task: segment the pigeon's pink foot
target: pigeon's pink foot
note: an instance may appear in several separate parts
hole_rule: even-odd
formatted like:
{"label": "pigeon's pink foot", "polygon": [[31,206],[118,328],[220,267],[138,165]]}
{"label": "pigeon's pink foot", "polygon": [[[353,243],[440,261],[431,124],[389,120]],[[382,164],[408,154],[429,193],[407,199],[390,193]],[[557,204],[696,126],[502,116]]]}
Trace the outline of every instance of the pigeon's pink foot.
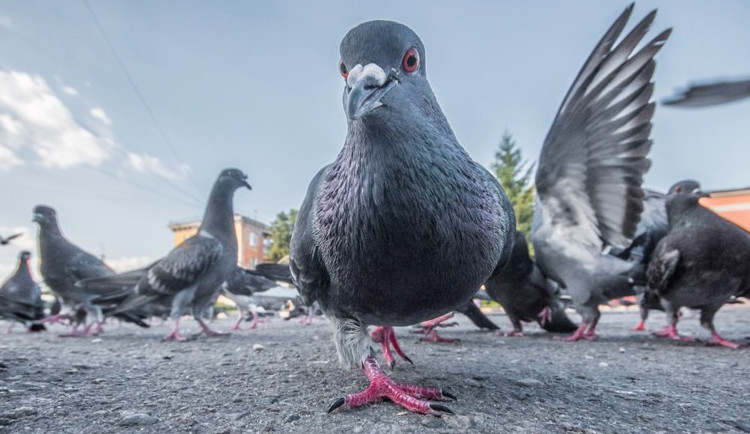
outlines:
{"label": "pigeon's pink foot", "polygon": [[497,333],[501,336],[510,337],[522,337],[524,333],[520,330],[515,329],[507,332],[503,332],[501,331]]}
{"label": "pigeon's pink foot", "polygon": [[70,321],[71,319],[70,315],[64,314],[55,314],[57,315],[48,316],[41,320],[42,323],[51,323],[49,324],[62,322],[64,320]]}
{"label": "pigeon's pink foot", "polygon": [[665,328],[659,331],[653,332],[653,336],[667,338],[675,340],[679,340],[687,342],[693,342],[696,340],[693,338],[679,335],[676,328],[676,325],[667,325]]}
{"label": "pigeon's pink foot", "polygon": [[383,355],[389,368],[392,370],[395,364],[395,360],[391,352],[391,346],[393,346],[394,351],[404,360],[413,365],[412,361],[401,349],[395,334],[393,327],[387,326],[375,326],[370,334],[371,339],[375,342],[381,344]]}
{"label": "pigeon's pink foot", "polygon": [[93,323],[91,323],[87,325],[81,330],[77,330],[77,326],[74,326],[72,330],[70,332],[59,335],[61,337],[87,337],[90,335],[91,329]]}
{"label": "pigeon's pink foot", "polygon": [[544,307],[538,316],[540,324],[543,326],[545,325],[552,320],[552,311],[550,307]]}
{"label": "pigeon's pink foot", "polygon": [[439,404],[425,402],[418,398],[433,400],[456,399],[452,395],[435,388],[399,384],[390,379],[387,375],[379,366],[373,356],[368,356],[363,363],[363,370],[370,380],[370,384],[366,390],[355,394],[350,394],[336,401],[329,409],[329,413],[339,408],[348,408],[361,406],[381,398],[387,398],[396,404],[412,412],[439,416],[445,413],[454,414],[449,408]]}
{"label": "pigeon's pink foot", "polygon": [[96,321],[94,330],[92,332],[93,335],[97,335],[103,332],[103,323],[99,321]]}
{"label": "pigeon's pink foot", "polygon": [[592,331],[589,330],[589,324],[581,323],[576,331],[571,335],[567,337],[556,337],[553,339],[557,340],[569,342],[573,342],[578,341],[583,339],[587,340],[591,340],[595,338],[595,336]]}
{"label": "pigeon's pink foot", "polygon": [[734,349],[737,349],[744,345],[726,340],[720,336],[716,331],[712,332],[711,341],[708,343],[711,345],[715,345],[722,346]]}
{"label": "pigeon's pink foot", "polygon": [[454,312],[449,313],[441,316],[421,323],[419,326],[427,331],[429,331],[437,327],[452,327],[458,325],[458,322],[446,323],[444,322],[454,317]]}
{"label": "pigeon's pink foot", "polygon": [[253,320],[251,324],[251,329],[253,330],[257,329],[259,322],[259,318],[257,313],[252,311],[251,310],[252,317],[253,315]]}
{"label": "pigeon's pink foot", "polygon": [[[202,329],[202,333],[205,333],[207,336],[212,337],[219,337],[228,336],[231,334],[228,332],[219,332],[212,329],[207,325],[203,319],[197,319],[197,323],[198,322]],[[198,335],[200,334],[199,332]]]}
{"label": "pigeon's pink foot", "polygon": [[645,324],[645,322],[646,321],[642,320],[631,330],[636,331],[646,331]]}
{"label": "pigeon's pink foot", "polygon": [[459,342],[459,339],[449,338],[445,338],[439,335],[435,329],[427,331],[425,336],[419,340],[423,342],[434,343],[451,343],[451,344]]}
{"label": "pigeon's pink foot", "polygon": [[186,338],[182,336],[180,332],[178,327],[176,327],[161,341],[164,342],[175,340],[181,342],[185,342]]}
{"label": "pigeon's pink foot", "polygon": [[315,314],[314,310],[311,308],[309,312],[301,317],[300,322],[301,325],[311,325],[313,321]]}
{"label": "pigeon's pink foot", "polygon": [[230,330],[233,331],[238,331],[242,330],[240,326],[240,325],[244,318],[244,316],[240,313],[239,317],[235,323],[231,328]]}

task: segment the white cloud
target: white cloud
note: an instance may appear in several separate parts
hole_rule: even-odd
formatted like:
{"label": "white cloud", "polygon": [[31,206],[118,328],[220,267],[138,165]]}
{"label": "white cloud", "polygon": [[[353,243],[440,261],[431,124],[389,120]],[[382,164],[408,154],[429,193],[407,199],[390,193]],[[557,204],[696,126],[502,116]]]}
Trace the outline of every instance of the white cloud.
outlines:
{"label": "white cloud", "polygon": [[105,262],[117,272],[121,272],[128,271],[144,267],[152,263],[156,259],[148,256],[140,256],[138,257],[123,257],[115,259],[105,259]]}
{"label": "white cloud", "polygon": [[101,121],[107,125],[109,126],[113,125],[111,120],[107,115],[105,111],[101,108],[94,108],[90,110],[90,112],[91,116]]}
{"label": "white cloud", "polygon": [[130,168],[138,172],[152,173],[167,179],[174,180],[181,179],[189,170],[189,166],[183,165],[176,171],[170,170],[157,158],[144,153],[139,154],[131,152],[127,152],[127,163]]}
{"label": "white cloud", "polygon": [[78,95],[78,91],[74,88],[70,86],[63,86],[61,89],[62,92],[68,95],[72,96],[76,96]]}
{"label": "white cloud", "polygon": [[[95,133],[79,124],[70,110],[55,94],[42,77],[24,72],[0,70],[0,156],[0,172],[23,164],[28,160],[44,167],[67,169],[85,165],[97,167],[113,159],[116,152],[124,153],[127,157],[122,164],[135,172],[150,173],[172,180],[182,179],[190,170],[189,166],[183,165],[175,169],[170,169],[156,157],[128,151],[115,142],[111,129],[112,121],[103,108],[96,107],[89,110],[90,116],[102,122]],[[61,91],[69,95],[77,95],[77,90],[69,86],[62,86]]]}
{"label": "white cloud", "polygon": [[12,25],[12,23],[11,18],[1,12],[0,13],[0,28],[4,28],[9,29]]}
{"label": "white cloud", "polygon": [[0,71],[0,88],[4,89],[0,94],[0,113],[4,119],[0,126],[0,143],[26,147],[32,150],[37,157],[37,162],[46,167],[67,168],[87,164],[98,166],[110,157],[113,143],[109,140],[97,137],[77,123],[68,109],[51,90],[43,78],[35,75],[14,71]]}

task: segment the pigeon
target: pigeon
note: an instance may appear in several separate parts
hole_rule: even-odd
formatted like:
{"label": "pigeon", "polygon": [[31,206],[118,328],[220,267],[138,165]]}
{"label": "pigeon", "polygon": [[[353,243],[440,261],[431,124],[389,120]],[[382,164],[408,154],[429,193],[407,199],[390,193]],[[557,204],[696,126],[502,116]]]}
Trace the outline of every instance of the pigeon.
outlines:
{"label": "pigeon", "polygon": [[97,288],[127,289],[130,293],[115,310],[121,312],[153,303],[171,306],[171,317],[175,320],[174,328],[163,340],[186,340],[180,333],[179,326],[181,315],[192,314],[204,333],[209,336],[226,335],[210,329],[203,319],[204,312],[211,307],[218,296],[222,285],[230,276],[236,267],[238,247],[234,224],[233,207],[233,197],[236,190],[242,187],[251,188],[244,173],[236,168],[228,168],[220,173],[212,189],[198,233],[173,249],[164,257],[144,269],[100,279],[92,279],[81,282],[84,287]]}
{"label": "pigeon", "polygon": [[497,180],[460,146],[438,104],[426,76],[425,48],[418,35],[404,25],[389,21],[369,21],[354,27],[341,41],[339,70],[344,80],[343,105],[349,126],[342,150],[333,162],[319,171],[311,182],[295,223],[290,245],[290,268],[302,300],[308,305],[316,301],[333,323],[336,348],[342,365],[361,368],[371,381],[368,390],[338,399],[328,411],[363,405],[383,397],[413,412],[435,414],[451,411],[446,406],[417,399],[439,400],[452,397],[439,389],[395,383],[378,364],[368,339],[367,326],[372,325],[391,327],[415,324],[450,312],[472,298],[479,287],[510,254],[515,223],[512,207]]}
{"label": "pigeon", "polygon": [[485,285],[486,292],[491,298],[502,306],[513,326],[513,330],[504,334],[508,336],[522,336],[523,328],[521,321],[537,321],[541,327],[550,332],[567,333],[575,331],[577,327],[566,315],[552,282],[545,278],[530,256],[525,235],[522,231],[517,231],[512,254],[509,263],[501,272],[491,278]]}
{"label": "pigeon", "polygon": [[252,295],[278,286],[276,281],[270,279],[257,272],[239,267],[236,267],[222,287],[222,293],[237,305],[238,313],[238,320],[232,328],[232,330],[240,330],[240,325],[242,321],[249,312],[253,317],[252,329],[257,328],[258,319],[258,315],[255,311],[255,302]]}
{"label": "pigeon", "polygon": [[[39,226],[40,271],[46,285],[69,307],[76,312],[75,316],[88,322],[82,331],[77,330],[78,322],[74,323],[74,330],[62,336],[77,336],[82,337],[101,331],[104,317],[108,315],[123,295],[122,291],[91,291],[76,285],[78,281],[89,278],[108,276],[112,276],[116,273],[102,261],[69,241],[64,237],[58,225],[57,214],[53,208],[43,205],[37,205],[33,211],[33,219]],[[141,313],[134,311],[116,313],[117,318],[134,323],[142,327],[149,327],[143,321],[144,317]],[[53,323],[60,315],[44,320]]]}
{"label": "pigeon", "polygon": [[750,98],[750,79],[746,78],[729,81],[717,81],[692,84],[675,95],[663,100],[662,105],[690,108],[703,107],[722,104]]}
{"label": "pigeon", "polygon": [[647,157],[652,143],[649,138],[655,105],[649,101],[653,91],[652,77],[655,69],[654,57],[670,35],[671,29],[664,30],[639,50],[634,51],[650,28],[656,13],[652,11],[615,45],[633,10],[632,3],[619,17],[597,45],[579,73],[564,100],[543,145],[535,179],[537,193],[531,235],[537,265],[544,275],[556,282],[570,294],[574,307],[583,319],[578,328],[567,340],[593,339],[600,314],[598,305],[612,299],[635,294],[634,287],[645,281],[644,266],[604,254],[611,247],[625,248],[633,240],[643,205],[642,179],[651,164]]}
{"label": "pigeon", "polygon": [[666,200],[666,206],[670,229],[657,245],[647,271],[647,294],[659,298],[667,316],[668,326],[665,332],[656,334],[676,340],[693,340],[679,335],[676,327],[679,317],[679,309],[684,306],[701,311],[700,324],[711,332],[711,343],[732,348],[739,348],[738,344],[726,340],[717,333],[713,324],[713,318],[718,310],[735,296],[743,296],[750,288],[750,234],[699,204],[700,198],[705,196],[697,182],[690,180],[680,182],[671,187]]}
{"label": "pigeon", "polygon": [[18,259],[18,265],[14,274],[7,279],[0,288],[0,293],[3,297],[0,309],[0,317],[23,323],[32,331],[40,331],[46,329],[40,321],[44,318],[44,305],[41,296],[41,290],[39,286],[34,280],[30,272],[28,262],[31,255],[29,251],[20,251]]}
{"label": "pigeon", "polygon": [[15,233],[17,234],[13,234],[6,237],[0,236],[0,245],[7,245],[13,240],[24,234],[22,233]]}

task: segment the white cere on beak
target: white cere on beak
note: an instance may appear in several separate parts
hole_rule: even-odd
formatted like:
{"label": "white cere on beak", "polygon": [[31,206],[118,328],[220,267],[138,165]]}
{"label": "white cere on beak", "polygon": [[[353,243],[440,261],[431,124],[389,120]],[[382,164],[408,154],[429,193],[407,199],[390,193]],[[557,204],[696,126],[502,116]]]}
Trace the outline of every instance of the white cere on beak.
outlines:
{"label": "white cere on beak", "polygon": [[364,76],[369,76],[375,79],[374,85],[381,86],[386,83],[387,75],[381,67],[374,63],[370,63],[363,67],[361,64],[358,64],[350,70],[347,79],[347,86],[351,87]]}

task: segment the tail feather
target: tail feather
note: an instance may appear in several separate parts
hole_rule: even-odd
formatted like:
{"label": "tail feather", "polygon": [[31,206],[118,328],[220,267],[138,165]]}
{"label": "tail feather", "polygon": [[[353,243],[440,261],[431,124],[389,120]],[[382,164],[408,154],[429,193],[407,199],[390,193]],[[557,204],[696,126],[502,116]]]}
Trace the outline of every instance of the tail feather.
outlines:
{"label": "tail feather", "polygon": [[266,263],[257,264],[255,271],[260,274],[272,280],[293,284],[292,274],[288,264]]}

